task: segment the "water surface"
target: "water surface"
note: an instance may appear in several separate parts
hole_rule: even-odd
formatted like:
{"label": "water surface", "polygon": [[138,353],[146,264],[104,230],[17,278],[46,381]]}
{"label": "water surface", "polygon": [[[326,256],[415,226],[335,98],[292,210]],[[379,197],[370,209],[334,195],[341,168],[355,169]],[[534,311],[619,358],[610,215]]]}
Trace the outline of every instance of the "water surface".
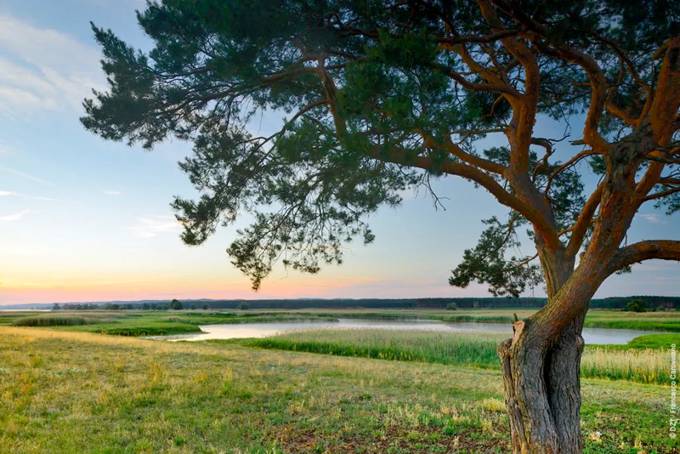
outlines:
{"label": "water surface", "polygon": [[[157,336],[152,338],[157,339],[195,341],[219,339],[260,338],[296,331],[327,329],[375,329],[405,331],[426,331],[446,333],[477,333],[481,336],[499,334],[512,335],[511,323],[446,322],[426,320],[413,320],[387,321],[371,319],[341,319],[334,321],[304,321],[228,324],[200,325],[201,333],[169,336]],[[584,328],[583,335],[586,344],[625,344],[634,338],[646,334],[655,333],[654,331],[596,328]]]}

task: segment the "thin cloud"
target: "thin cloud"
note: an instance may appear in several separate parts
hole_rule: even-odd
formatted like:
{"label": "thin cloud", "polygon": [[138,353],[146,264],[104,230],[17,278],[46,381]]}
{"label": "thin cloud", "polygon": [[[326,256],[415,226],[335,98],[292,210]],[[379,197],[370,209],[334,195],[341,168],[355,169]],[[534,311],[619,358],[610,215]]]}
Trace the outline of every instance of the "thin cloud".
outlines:
{"label": "thin cloud", "polygon": [[658,214],[654,213],[641,213],[643,214],[639,214],[639,217],[649,223],[654,224],[664,224],[665,220],[661,218]]}
{"label": "thin cloud", "polygon": [[54,186],[54,184],[49,181],[21,171],[12,168],[0,166],[0,171],[15,175],[20,177],[34,182],[46,186]]}
{"label": "thin cloud", "polygon": [[18,221],[22,219],[31,212],[29,211],[31,210],[23,210],[18,212],[2,216],[0,216],[0,222],[13,222]]}
{"label": "thin cloud", "polygon": [[31,200],[40,201],[57,201],[58,199],[52,197],[42,196],[22,196]]}
{"label": "thin cloud", "polygon": [[64,33],[50,28],[40,28],[12,16],[0,14],[0,50],[4,56],[0,58],[0,109],[6,113],[42,110],[57,110],[66,107],[78,109],[83,98],[90,94],[91,88],[100,87],[102,79],[99,68],[99,52],[93,47],[84,44]]}
{"label": "thin cloud", "polygon": [[136,224],[130,227],[130,231],[138,238],[153,238],[163,234],[179,232],[180,226],[178,222],[173,216],[150,216],[138,218]]}
{"label": "thin cloud", "polygon": [[[0,140],[0,156],[4,155],[8,155],[15,154],[18,152],[14,147]],[[2,88],[1,86],[0,89]]]}
{"label": "thin cloud", "polygon": [[35,196],[19,193],[12,191],[8,191],[0,190],[0,197],[17,197],[30,200],[41,201],[56,201],[57,199],[51,197],[43,196]]}
{"label": "thin cloud", "polygon": [[122,192],[117,190],[105,190],[102,192],[106,195],[113,196],[118,196],[122,195]]}

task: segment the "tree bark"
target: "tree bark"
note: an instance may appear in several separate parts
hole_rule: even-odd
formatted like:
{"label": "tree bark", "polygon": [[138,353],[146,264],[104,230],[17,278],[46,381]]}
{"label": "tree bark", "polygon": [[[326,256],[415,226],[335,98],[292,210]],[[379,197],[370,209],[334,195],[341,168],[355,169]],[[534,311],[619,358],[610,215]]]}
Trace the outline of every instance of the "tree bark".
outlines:
{"label": "tree bark", "polygon": [[560,325],[564,326],[556,332],[553,328],[555,324],[554,312],[540,311],[528,320],[514,322],[514,336],[500,344],[498,351],[502,367],[506,404],[509,414],[513,453],[572,454],[582,453],[583,445],[580,429],[580,362],[584,344],[581,334],[588,302],[597,287],[590,279],[583,278],[582,273],[575,273],[556,296],[549,298],[547,309],[558,307],[580,307],[575,316]]}

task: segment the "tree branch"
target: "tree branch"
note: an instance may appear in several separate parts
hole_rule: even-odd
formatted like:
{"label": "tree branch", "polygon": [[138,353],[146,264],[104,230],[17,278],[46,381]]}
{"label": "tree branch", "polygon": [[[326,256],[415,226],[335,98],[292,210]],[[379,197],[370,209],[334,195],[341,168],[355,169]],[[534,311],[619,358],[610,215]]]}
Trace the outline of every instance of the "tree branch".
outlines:
{"label": "tree branch", "polygon": [[466,152],[448,138],[446,138],[444,143],[440,143],[431,135],[423,131],[419,131],[419,133],[422,137],[426,146],[435,149],[444,149],[454,156],[469,164],[490,172],[502,175],[506,168],[502,165],[494,162]]}
{"label": "tree branch", "polygon": [[556,234],[551,234],[554,230],[554,226],[537,207],[523,202],[500,185],[493,177],[479,169],[467,164],[446,160],[442,163],[436,163],[427,156],[410,156],[403,150],[393,148],[388,151],[376,148],[371,154],[373,158],[387,162],[429,170],[440,169],[444,174],[459,176],[469,180],[483,187],[490,193],[502,204],[520,213],[536,226],[544,235],[549,245],[556,248],[562,246]]}
{"label": "tree branch", "polygon": [[582,244],[597,208],[600,203],[604,186],[601,182],[594,192],[590,195],[572,228],[572,233],[566,251],[567,255],[573,257],[577,254]]}
{"label": "tree branch", "polygon": [[648,240],[632,244],[617,250],[612,259],[609,266],[609,275],[619,270],[636,263],[651,259],[673,260],[680,261],[680,241],[668,240]]}
{"label": "tree branch", "polygon": [[650,194],[643,198],[643,203],[648,201],[657,200],[674,194],[680,192],[680,187],[677,187],[669,189],[661,191],[660,191]]}

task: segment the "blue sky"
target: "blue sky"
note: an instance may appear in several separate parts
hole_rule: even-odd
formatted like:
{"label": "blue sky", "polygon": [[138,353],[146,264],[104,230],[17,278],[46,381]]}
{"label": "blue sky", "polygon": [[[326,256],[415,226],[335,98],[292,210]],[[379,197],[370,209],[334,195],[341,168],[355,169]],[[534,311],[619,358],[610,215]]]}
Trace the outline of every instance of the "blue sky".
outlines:
{"label": "blue sky", "polygon": [[[135,21],[134,9],[145,7],[142,0],[62,0],[55,2],[32,0],[0,0],[0,305],[27,302],[76,301],[116,299],[209,297],[214,298],[488,296],[485,287],[474,284],[465,290],[449,287],[446,279],[466,248],[474,245],[484,218],[505,213],[490,196],[465,181],[448,178],[436,182],[435,189],[444,200],[447,210],[435,210],[428,193],[408,193],[401,208],[381,210],[369,220],[378,238],[372,246],[350,246],[343,266],[327,268],[314,277],[277,268],[258,293],[251,292],[248,281],[230,263],[224,251],[239,225],[245,225],[247,217],[235,226],[221,231],[201,247],[187,247],[178,238],[179,229],[169,205],[173,195],[190,195],[194,192],[176,162],[191,151],[189,143],[169,142],[150,152],[103,140],[85,131],[77,119],[82,114],[81,101],[93,87],[106,87],[99,66],[100,53],[93,40],[89,21],[114,30],[122,38],[144,49],[150,46]],[[609,278],[597,296],[637,294],[680,295],[678,283],[680,264],[652,261],[636,266],[633,274]],[[680,239],[680,221],[646,207],[636,219],[628,240],[647,238]],[[266,117],[252,128],[265,131],[275,126],[276,115]],[[539,132],[560,135],[562,126],[547,123]],[[544,294],[537,288],[533,295]]]}

